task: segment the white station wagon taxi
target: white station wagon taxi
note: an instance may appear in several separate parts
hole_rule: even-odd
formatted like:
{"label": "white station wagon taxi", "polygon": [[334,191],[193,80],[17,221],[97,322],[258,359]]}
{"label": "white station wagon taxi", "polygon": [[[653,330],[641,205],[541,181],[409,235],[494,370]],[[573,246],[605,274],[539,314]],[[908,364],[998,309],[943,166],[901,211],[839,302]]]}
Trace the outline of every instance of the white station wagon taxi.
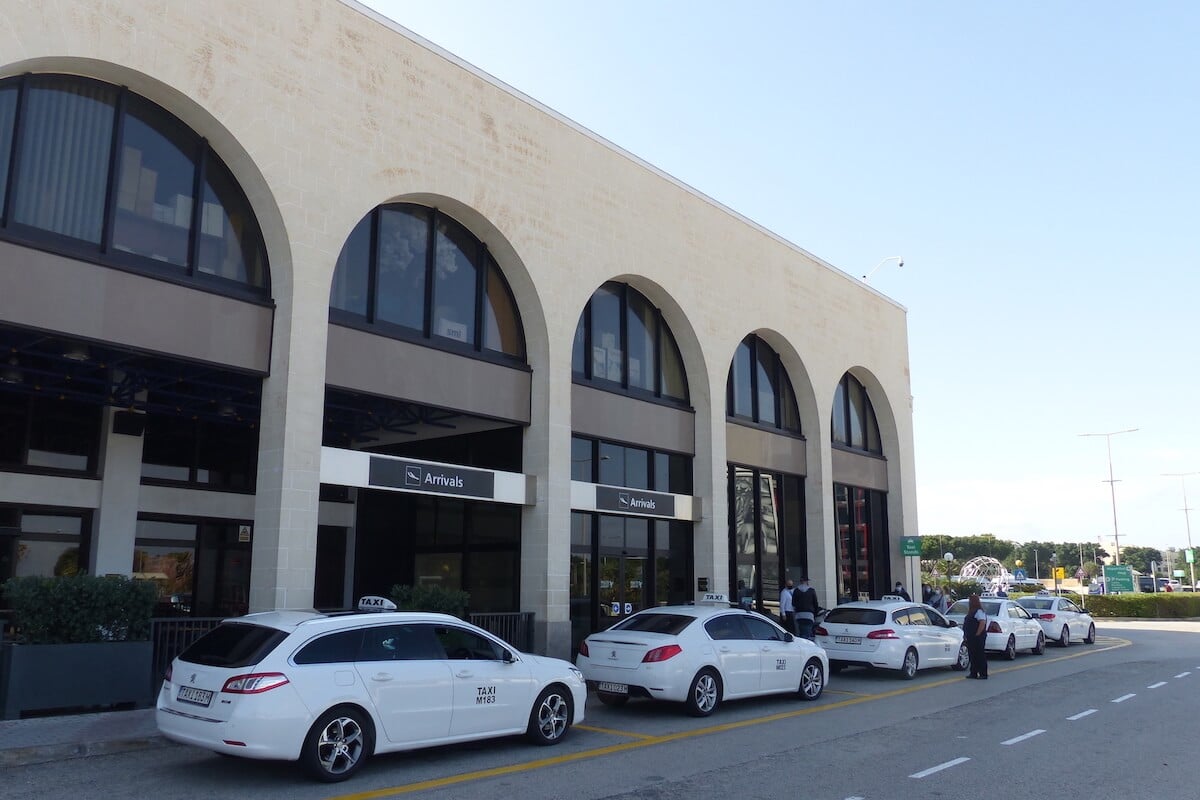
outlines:
{"label": "white station wagon taxi", "polygon": [[653,607],[626,618],[607,630],[589,635],[581,645],[576,663],[603,704],[620,706],[632,696],[682,702],[690,715],[704,717],[714,712],[724,700],[776,693],[792,693],[805,700],[816,700],[822,693],[829,670],[825,652],[809,640],[795,637],[766,616],[730,605],[723,595],[711,595],[712,601],[703,604]]}
{"label": "white station wagon taxi", "polygon": [[460,619],[442,614],[394,611],[395,605],[383,598],[364,598],[359,608],[390,610],[368,614],[331,615],[301,611],[263,612],[227,620],[185,650],[169,667],[157,700],[156,719],[159,729],[168,739],[246,758],[297,760],[319,781],[341,781],[356,773],[373,754],[521,733],[540,745],[556,744],[584,717],[586,687],[581,672],[567,661],[522,653],[499,638]]}
{"label": "white station wagon taxi", "polygon": [[969,657],[960,628],[931,607],[892,595],[885,595],[882,599],[844,603],[831,610],[815,630],[817,643],[824,647],[834,669],[851,664],[896,670],[902,679],[913,679],[919,669],[934,667],[950,667],[955,670],[963,670],[969,665]]}

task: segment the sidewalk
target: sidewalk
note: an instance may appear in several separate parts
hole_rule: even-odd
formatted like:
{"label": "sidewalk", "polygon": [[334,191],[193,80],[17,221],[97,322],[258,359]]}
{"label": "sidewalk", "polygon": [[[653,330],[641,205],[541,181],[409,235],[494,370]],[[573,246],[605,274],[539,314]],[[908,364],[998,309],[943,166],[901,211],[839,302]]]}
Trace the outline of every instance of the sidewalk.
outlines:
{"label": "sidewalk", "polygon": [[159,735],[155,722],[155,711],[153,707],[144,709],[72,715],[40,717],[17,720],[0,720],[0,769],[88,756],[111,754],[169,746],[169,742]]}

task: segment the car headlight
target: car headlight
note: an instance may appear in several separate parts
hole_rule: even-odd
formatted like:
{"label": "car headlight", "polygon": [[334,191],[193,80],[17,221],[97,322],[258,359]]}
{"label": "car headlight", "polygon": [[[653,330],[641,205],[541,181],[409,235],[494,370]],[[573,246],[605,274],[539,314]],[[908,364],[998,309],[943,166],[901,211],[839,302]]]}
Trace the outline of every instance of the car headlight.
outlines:
{"label": "car headlight", "polygon": [[571,673],[578,681],[583,682],[584,678],[582,671],[577,668],[571,665],[570,670]]}

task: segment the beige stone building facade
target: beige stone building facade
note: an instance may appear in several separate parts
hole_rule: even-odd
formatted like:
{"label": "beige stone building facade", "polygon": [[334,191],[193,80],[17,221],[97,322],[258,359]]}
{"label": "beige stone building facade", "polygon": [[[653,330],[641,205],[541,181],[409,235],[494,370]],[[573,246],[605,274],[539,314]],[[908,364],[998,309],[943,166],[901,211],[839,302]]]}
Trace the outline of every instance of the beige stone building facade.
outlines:
{"label": "beige stone building facade", "polygon": [[160,580],[165,610],[214,615],[279,608],[349,606],[355,595],[401,583],[434,583],[471,592],[473,611],[532,612],[536,650],[567,657],[581,633],[646,605],[691,600],[700,590],[727,592],[769,611],[782,581],[807,571],[826,606],[841,596],[878,595],[905,576],[899,537],[917,534],[906,310],[873,289],[357,3],[336,1],[169,3],[141,0],[45,3],[7,1],[0,33],[0,550],[0,577],[77,569]]}

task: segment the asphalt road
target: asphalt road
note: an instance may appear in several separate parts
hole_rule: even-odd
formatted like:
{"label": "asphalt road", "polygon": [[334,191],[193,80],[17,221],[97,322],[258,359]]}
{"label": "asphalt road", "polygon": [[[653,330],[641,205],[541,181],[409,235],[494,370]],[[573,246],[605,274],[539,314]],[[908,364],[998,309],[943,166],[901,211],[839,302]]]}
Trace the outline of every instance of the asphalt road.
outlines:
{"label": "asphalt road", "polygon": [[353,800],[413,796],[465,800],[500,798],[594,800],[601,798],[803,798],[807,800],[887,800],[1042,796],[1057,800],[1195,796],[1195,746],[1200,704],[1200,623],[1101,623],[1097,644],[1047,649],[1044,656],[1022,654],[1012,663],[992,656],[988,682],[964,680],[961,673],[933,669],[906,683],[887,673],[850,669],[831,677],[826,693],[816,704],[780,697],[727,704],[706,720],[691,719],[675,706],[636,700],[616,710],[589,701],[587,722],[556,747],[536,748],[518,738],[377,757],[353,780],[335,785],[312,784],[293,764],[242,761],[180,746],[0,771],[0,795],[6,799],[143,797],[155,800],[249,798]]}

